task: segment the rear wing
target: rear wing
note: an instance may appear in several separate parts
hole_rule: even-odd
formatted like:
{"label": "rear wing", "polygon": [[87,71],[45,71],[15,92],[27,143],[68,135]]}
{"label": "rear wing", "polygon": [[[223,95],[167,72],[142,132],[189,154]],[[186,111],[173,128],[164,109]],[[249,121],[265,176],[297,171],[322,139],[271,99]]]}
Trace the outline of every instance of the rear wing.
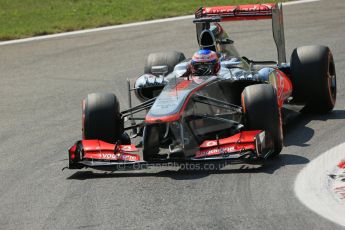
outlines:
{"label": "rear wing", "polygon": [[272,27],[273,37],[277,48],[278,58],[278,64],[286,63],[285,38],[284,31],[282,3],[268,3],[266,4],[255,4],[232,6],[226,6],[204,7],[199,8],[195,13],[195,18],[194,23],[196,23],[198,40],[200,34],[203,29],[209,29],[209,22],[222,21],[230,21],[253,20],[272,19]]}

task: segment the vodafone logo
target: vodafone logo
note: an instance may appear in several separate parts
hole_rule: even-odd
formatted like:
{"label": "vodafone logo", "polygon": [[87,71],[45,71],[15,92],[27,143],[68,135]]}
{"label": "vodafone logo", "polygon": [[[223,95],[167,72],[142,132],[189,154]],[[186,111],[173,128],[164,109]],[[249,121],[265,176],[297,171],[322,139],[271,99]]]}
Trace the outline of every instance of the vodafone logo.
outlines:
{"label": "vodafone logo", "polygon": [[130,161],[134,161],[139,160],[137,156],[133,155],[122,154],[120,153],[115,154],[107,153],[102,153],[101,155],[101,159],[110,160],[117,160]]}
{"label": "vodafone logo", "polygon": [[123,146],[122,145],[121,150],[126,151],[131,151],[132,149],[133,148],[129,145],[125,145],[127,146]]}
{"label": "vodafone logo", "polygon": [[197,153],[197,157],[210,156],[218,155],[228,153],[235,152],[236,150],[232,145],[231,147],[227,147],[215,148],[208,150],[200,151],[198,155]]}
{"label": "vodafone logo", "polygon": [[208,147],[216,146],[217,144],[217,142],[215,141],[208,141],[206,144],[207,148]]}
{"label": "vodafone logo", "polygon": [[199,77],[197,77],[193,76],[192,78],[195,83],[197,84],[201,84],[203,81],[204,80]]}
{"label": "vodafone logo", "polygon": [[136,161],[137,160],[136,156],[127,155],[123,155],[122,158],[122,160],[127,161]]}
{"label": "vodafone logo", "polygon": [[275,8],[275,4],[253,4],[249,5],[229,6],[212,7],[208,7],[203,9],[203,13],[206,14],[212,14],[230,16],[270,16],[272,13],[272,9]]}
{"label": "vodafone logo", "polygon": [[114,160],[118,158],[113,154],[106,154],[102,153],[101,156],[101,158],[106,159],[114,159]]}

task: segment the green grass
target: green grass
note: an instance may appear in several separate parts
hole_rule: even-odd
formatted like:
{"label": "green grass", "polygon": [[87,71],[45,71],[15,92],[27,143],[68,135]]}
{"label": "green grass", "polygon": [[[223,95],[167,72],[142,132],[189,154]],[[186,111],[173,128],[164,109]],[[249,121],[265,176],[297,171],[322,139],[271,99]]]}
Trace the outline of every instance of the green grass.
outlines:
{"label": "green grass", "polygon": [[[7,40],[68,31],[126,23],[161,18],[192,14],[199,6],[228,5],[246,3],[261,3],[266,1],[254,0],[0,0],[0,40]],[[267,0],[274,3],[277,0]]]}

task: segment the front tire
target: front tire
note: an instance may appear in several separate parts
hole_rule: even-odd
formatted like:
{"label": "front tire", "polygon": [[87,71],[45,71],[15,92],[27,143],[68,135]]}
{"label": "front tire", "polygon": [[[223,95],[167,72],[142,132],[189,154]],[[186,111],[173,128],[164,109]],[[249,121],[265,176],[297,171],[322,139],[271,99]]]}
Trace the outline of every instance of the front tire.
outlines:
{"label": "front tire", "polygon": [[333,56],[329,48],[325,46],[303,46],[295,49],[291,56],[291,79],[294,89],[293,93],[294,103],[301,104],[305,104],[306,111],[326,113],[332,110],[335,106],[337,89],[336,80],[336,74]]}
{"label": "front tire", "polygon": [[149,161],[158,156],[160,149],[160,127],[157,125],[148,125],[144,127],[143,146],[143,157],[145,161]]}
{"label": "front tire", "polygon": [[124,129],[123,124],[121,117],[118,99],[114,94],[108,93],[93,93],[88,95],[83,102],[83,139],[89,140],[96,139],[104,141],[110,143],[116,143],[116,141],[120,139]]}
{"label": "front tire", "polygon": [[274,156],[279,155],[282,149],[283,145],[282,125],[280,115],[276,93],[272,85],[268,84],[259,84],[247,86],[244,90],[242,94],[242,106],[244,111],[246,128],[250,130],[263,130],[269,133],[272,137],[274,145],[274,152],[269,156]]}

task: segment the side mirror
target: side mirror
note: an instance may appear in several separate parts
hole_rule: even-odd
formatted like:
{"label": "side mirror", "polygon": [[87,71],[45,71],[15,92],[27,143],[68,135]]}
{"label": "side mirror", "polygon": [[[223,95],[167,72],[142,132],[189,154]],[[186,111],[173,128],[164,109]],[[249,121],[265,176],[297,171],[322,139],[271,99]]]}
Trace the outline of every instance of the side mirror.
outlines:
{"label": "side mirror", "polygon": [[160,76],[160,75],[165,76],[168,72],[168,66],[166,65],[162,65],[160,66],[152,66],[151,69],[151,73],[155,75]]}

